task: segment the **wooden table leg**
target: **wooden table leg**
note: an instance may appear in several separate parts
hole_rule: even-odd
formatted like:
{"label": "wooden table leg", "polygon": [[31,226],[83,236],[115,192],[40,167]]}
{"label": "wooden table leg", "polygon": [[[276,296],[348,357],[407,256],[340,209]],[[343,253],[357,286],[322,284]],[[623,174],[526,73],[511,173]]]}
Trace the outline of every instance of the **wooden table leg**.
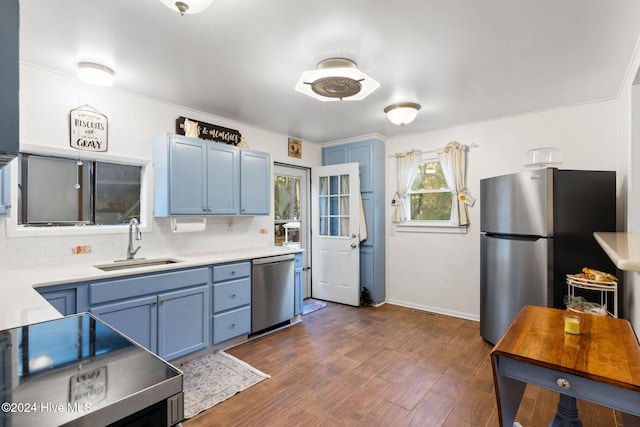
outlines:
{"label": "wooden table leg", "polygon": [[526,383],[504,376],[499,374],[496,364],[500,364],[496,356],[492,357],[492,365],[494,376],[494,381],[500,425],[502,427],[511,427],[514,425],[515,417],[522,399],[526,387]]}
{"label": "wooden table leg", "polygon": [[560,394],[557,412],[549,427],[583,427],[583,423],[579,420],[578,415],[577,403],[575,398],[564,394]]}

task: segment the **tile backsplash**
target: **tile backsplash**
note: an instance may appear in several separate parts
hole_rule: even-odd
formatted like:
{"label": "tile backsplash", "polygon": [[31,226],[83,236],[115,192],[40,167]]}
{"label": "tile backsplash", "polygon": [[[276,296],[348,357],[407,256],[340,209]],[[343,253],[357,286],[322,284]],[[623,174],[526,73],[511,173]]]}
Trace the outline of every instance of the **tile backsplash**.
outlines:
{"label": "tile backsplash", "polygon": [[[90,231],[85,235],[22,237],[6,238],[4,219],[0,219],[0,227],[2,231],[0,238],[0,270],[28,269],[108,262],[125,258],[128,244],[128,231],[110,234],[90,234]],[[207,218],[206,231],[190,233],[174,233],[170,231],[170,218],[154,218],[153,231],[143,232],[142,240],[133,242],[135,246],[142,246],[135,258],[150,258],[162,256],[178,256],[182,254],[229,250],[247,247],[267,247],[273,245],[272,220],[271,216],[260,217],[221,217]],[[72,249],[91,248],[83,253],[73,253]],[[265,228],[269,233],[262,234]]]}

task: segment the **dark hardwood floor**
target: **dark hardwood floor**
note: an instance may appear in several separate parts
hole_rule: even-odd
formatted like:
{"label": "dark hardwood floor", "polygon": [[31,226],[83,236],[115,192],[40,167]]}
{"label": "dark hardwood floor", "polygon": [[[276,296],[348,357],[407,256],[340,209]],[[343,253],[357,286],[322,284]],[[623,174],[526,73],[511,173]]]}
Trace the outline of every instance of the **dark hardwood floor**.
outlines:
{"label": "dark hardwood floor", "polygon": [[[231,354],[273,376],[183,423],[184,427],[221,426],[420,426],[499,426],[489,354],[492,347],[479,336],[479,323],[387,304],[380,307],[358,308],[329,303],[328,307],[305,316],[301,323],[227,350]],[[555,413],[558,398],[555,393],[528,385],[517,419],[525,427],[547,426]],[[584,427],[621,427],[620,415],[617,411],[579,400],[578,406]]]}

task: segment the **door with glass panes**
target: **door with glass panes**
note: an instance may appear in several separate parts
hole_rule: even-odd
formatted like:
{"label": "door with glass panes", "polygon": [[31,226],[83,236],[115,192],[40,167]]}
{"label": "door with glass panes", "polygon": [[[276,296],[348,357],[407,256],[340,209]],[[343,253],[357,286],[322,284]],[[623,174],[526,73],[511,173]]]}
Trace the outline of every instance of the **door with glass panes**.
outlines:
{"label": "door with glass panes", "polygon": [[[274,196],[273,200],[274,224],[274,245],[290,247],[303,249],[302,256],[302,271],[309,271],[311,254],[310,253],[310,202],[309,198],[310,192],[310,169],[288,165],[274,163]],[[311,296],[309,274],[302,274],[302,292],[303,298]]]}
{"label": "door with glass panes", "polygon": [[356,306],[360,303],[359,267],[360,199],[359,163],[348,163],[312,168],[312,175],[312,294],[314,298]]}

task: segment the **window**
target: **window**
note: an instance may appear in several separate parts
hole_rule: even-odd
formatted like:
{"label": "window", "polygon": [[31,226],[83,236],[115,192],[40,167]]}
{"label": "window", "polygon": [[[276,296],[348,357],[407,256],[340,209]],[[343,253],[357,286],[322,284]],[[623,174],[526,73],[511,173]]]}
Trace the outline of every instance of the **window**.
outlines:
{"label": "window", "polygon": [[343,237],[349,235],[350,224],[349,175],[320,176],[319,183],[319,229],[318,234],[321,236],[339,236]]}
{"label": "window", "polygon": [[19,224],[33,226],[84,225],[110,225],[126,223],[133,217],[140,218],[141,166],[136,166],[94,161],[81,161],[74,159],[20,153],[20,163]]}
{"label": "window", "polygon": [[431,152],[429,153],[423,153],[419,165],[416,170],[408,195],[406,203],[409,205],[407,210],[409,221],[445,221],[449,222],[451,218],[453,195],[447,184],[441,168],[441,165],[436,153]]}

